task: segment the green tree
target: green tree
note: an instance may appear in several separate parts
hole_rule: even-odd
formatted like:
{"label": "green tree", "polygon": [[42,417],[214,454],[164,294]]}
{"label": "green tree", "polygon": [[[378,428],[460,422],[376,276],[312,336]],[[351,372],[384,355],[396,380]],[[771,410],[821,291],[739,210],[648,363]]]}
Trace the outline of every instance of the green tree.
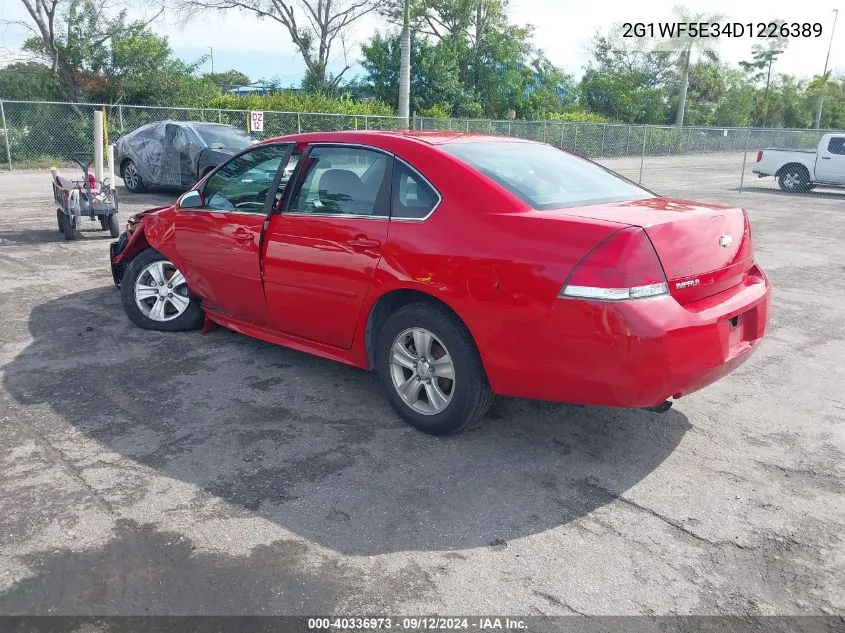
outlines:
{"label": "green tree", "polygon": [[20,0],[29,14],[30,21],[26,24],[32,34],[24,43],[24,49],[40,57],[49,69],[61,94],[70,101],[83,102],[86,98],[81,75],[97,76],[104,71],[112,51],[109,42],[116,38],[130,38],[142,32],[158,14],[149,20],[128,21],[126,9],[115,12],[111,10],[107,0]]}
{"label": "green tree", "polygon": [[[664,49],[674,54],[679,73],[678,96],[678,102],[675,119],[675,124],[679,126],[684,124],[690,70],[692,66],[694,56],[697,54],[712,62],[718,61],[717,46],[719,42],[718,38],[710,38],[692,37],[687,30],[678,37],[665,38],[660,45]],[[677,22],[686,24],[723,22],[725,18],[719,14],[694,13],[684,6],[676,5],[674,11]]]}
{"label": "green tree", "polygon": [[32,62],[12,63],[0,69],[0,98],[12,100],[62,100],[62,95],[49,68],[40,63]]}
{"label": "green tree", "polygon": [[[765,45],[755,44],[752,48],[752,61],[739,61],[740,67],[747,71],[754,81],[761,81],[765,78],[765,86],[762,99],[758,101],[755,108],[756,112],[754,124],[765,126],[768,120],[769,109],[768,104],[769,89],[771,84],[772,70],[774,63],[785,51],[789,42],[788,37],[778,36],[767,39]],[[774,23],[781,25],[785,24],[785,20],[775,20]]]}

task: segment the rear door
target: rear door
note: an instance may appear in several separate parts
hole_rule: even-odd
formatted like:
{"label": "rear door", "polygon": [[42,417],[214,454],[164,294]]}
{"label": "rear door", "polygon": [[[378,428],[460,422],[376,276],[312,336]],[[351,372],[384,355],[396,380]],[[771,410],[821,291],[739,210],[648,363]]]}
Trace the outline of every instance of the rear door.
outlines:
{"label": "rear door", "polygon": [[374,148],[334,144],[312,146],[302,158],[303,164],[282,212],[271,215],[265,238],[264,283],[270,317],[274,328],[293,335],[345,349],[350,347],[365,295],[380,259],[388,235],[390,187],[393,160],[392,156]]}
{"label": "rear door", "polygon": [[820,150],[817,158],[815,178],[817,181],[834,184],[845,185],[845,135],[840,136],[831,136]]}
{"label": "rear door", "polygon": [[287,162],[294,147],[291,142],[258,146],[234,158],[218,170],[204,185],[201,192],[203,201],[201,209],[179,209],[176,224],[176,248],[185,266],[184,274],[193,293],[201,298],[208,309],[259,325],[266,325],[268,321],[259,266],[259,250],[262,228],[274,199],[269,193]]}

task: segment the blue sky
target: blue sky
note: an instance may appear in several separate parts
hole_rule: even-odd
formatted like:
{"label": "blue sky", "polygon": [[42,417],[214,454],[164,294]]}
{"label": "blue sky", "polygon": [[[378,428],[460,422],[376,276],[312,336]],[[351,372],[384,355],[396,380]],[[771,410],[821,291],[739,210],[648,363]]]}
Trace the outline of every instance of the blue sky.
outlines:
{"label": "blue sky", "polygon": [[[176,55],[190,61],[195,60],[213,48],[215,70],[238,69],[253,78],[278,76],[284,85],[299,83],[304,71],[304,64],[294,49],[284,28],[273,21],[256,19],[233,11],[225,15],[206,15],[197,17],[188,26],[181,26],[168,14],[156,24],[156,29],[169,38]],[[648,4],[622,0],[510,0],[510,11],[513,22],[535,24],[537,45],[545,50],[551,61],[578,77],[587,61],[586,45],[596,28],[607,30],[617,23],[629,21],[653,22],[673,20],[672,8],[679,0],[649,0]],[[789,21],[820,22],[825,30],[821,38],[793,39],[773,70],[808,77],[822,72],[833,15],[831,9],[836,7],[845,13],[845,0],[745,0],[687,0],[683,3],[693,11],[722,14],[732,21],[747,23],[781,18]],[[363,72],[355,62],[359,55],[359,45],[377,30],[387,31],[390,27],[373,15],[357,22],[346,38],[347,58],[353,67],[346,75],[350,77]],[[760,40],[744,38],[720,39],[719,50],[724,60],[734,63],[750,57],[751,45]],[[0,62],[15,59],[25,32],[15,25],[0,28]],[[845,73],[845,15],[840,15],[829,66]],[[19,0],[0,0],[0,21],[26,19],[26,14]],[[330,68],[336,71],[345,65],[339,41]]]}

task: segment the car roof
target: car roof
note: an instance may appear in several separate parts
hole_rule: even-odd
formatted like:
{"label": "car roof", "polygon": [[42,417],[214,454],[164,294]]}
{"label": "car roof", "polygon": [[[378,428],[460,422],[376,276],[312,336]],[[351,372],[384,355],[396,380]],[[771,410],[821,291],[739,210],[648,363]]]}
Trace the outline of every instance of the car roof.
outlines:
{"label": "car roof", "polygon": [[355,143],[372,142],[381,139],[404,139],[423,143],[434,146],[449,143],[499,142],[518,143],[536,143],[529,140],[506,136],[468,132],[445,131],[399,130],[374,130],[360,131],[348,130],[350,131],[318,132],[312,132],[286,135],[263,140],[262,143],[282,141],[296,141],[305,143],[316,142],[340,142]]}

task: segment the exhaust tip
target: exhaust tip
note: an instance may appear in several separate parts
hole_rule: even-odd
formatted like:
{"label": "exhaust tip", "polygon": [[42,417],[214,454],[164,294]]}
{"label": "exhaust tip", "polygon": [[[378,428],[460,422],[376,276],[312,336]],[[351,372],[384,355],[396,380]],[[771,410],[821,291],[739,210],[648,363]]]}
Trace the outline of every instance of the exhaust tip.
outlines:
{"label": "exhaust tip", "polygon": [[673,403],[667,400],[657,405],[648,407],[643,407],[643,409],[649,411],[657,413],[663,413],[671,409]]}

